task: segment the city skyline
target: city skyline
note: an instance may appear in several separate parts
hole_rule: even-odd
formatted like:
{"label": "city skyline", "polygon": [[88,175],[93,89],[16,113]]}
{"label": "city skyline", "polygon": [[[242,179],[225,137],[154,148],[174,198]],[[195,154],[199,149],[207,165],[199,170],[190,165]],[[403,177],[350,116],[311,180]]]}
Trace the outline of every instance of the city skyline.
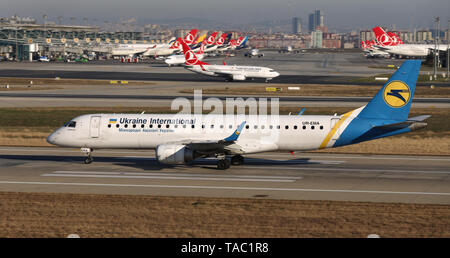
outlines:
{"label": "city skyline", "polygon": [[200,0],[183,1],[179,0],[154,1],[150,2],[142,0],[129,0],[125,3],[117,0],[100,0],[94,1],[80,0],[75,2],[71,1],[41,0],[37,1],[21,0],[6,3],[6,0],[0,0],[4,7],[0,11],[0,17],[10,17],[15,14],[22,17],[31,16],[42,22],[44,14],[48,16],[48,20],[57,21],[57,17],[61,15],[63,24],[71,24],[70,17],[77,17],[75,23],[80,24],[89,23],[118,22],[125,19],[135,18],[138,24],[171,22],[171,20],[207,22],[223,23],[232,26],[252,27],[261,24],[267,23],[270,28],[270,23],[279,23],[292,24],[292,17],[301,17],[303,30],[307,30],[308,15],[316,10],[322,10],[326,17],[324,25],[333,30],[347,31],[368,28],[378,25],[390,27],[395,24],[396,29],[433,28],[433,21],[436,16],[441,16],[441,28],[445,28],[449,18],[450,2],[442,0],[435,0],[427,2],[415,0],[404,0],[392,1],[382,0],[367,3],[351,0],[334,1],[328,0],[317,0],[312,3],[304,2],[295,2],[291,0],[283,0],[275,2],[264,0],[250,0],[245,2],[234,0],[215,2]]}

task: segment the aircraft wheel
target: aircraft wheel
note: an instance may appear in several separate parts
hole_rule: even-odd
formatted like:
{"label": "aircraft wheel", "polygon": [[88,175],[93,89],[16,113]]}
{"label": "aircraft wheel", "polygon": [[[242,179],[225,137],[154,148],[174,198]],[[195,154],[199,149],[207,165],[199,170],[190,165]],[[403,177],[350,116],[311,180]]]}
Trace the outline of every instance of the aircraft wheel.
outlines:
{"label": "aircraft wheel", "polygon": [[92,163],[93,159],[92,157],[89,157],[85,159],[84,162],[85,164],[89,164]]}
{"label": "aircraft wheel", "polygon": [[234,165],[238,165],[236,166],[243,165],[244,161],[244,157],[240,155],[236,155],[232,157],[231,160],[231,164]]}
{"label": "aircraft wheel", "polygon": [[231,164],[231,162],[229,160],[225,159],[221,160],[218,160],[217,164],[217,168],[223,170],[225,170],[229,168]]}

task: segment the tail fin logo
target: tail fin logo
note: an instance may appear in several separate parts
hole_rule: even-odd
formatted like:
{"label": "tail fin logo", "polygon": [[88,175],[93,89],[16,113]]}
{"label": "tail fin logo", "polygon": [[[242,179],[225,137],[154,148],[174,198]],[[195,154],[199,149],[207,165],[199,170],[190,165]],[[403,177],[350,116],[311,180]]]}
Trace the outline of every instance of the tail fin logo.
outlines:
{"label": "tail fin logo", "polygon": [[409,102],[411,94],[408,85],[401,81],[391,81],[385,88],[383,92],[383,97],[385,102],[390,106],[396,108],[400,108],[404,106]]}
{"label": "tail fin logo", "polygon": [[197,63],[197,59],[195,54],[194,54],[192,50],[190,50],[185,53],[186,60],[186,64],[191,65],[195,65]]}

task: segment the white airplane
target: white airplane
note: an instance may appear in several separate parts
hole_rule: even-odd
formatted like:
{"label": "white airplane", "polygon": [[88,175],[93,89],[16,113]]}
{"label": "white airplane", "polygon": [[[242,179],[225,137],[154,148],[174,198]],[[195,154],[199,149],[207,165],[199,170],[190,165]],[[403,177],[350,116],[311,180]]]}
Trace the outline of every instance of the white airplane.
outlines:
{"label": "white airplane", "polygon": [[259,49],[251,49],[251,50],[244,54],[244,56],[248,57],[250,58],[255,56],[259,58],[264,56],[264,54],[259,52]]}
{"label": "white airplane", "polygon": [[110,52],[112,56],[126,56],[130,57],[143,54],[148,50],[156,47],[156,44],[120,44],[112,48]]}
{"label": "white airplane", "polygon": [[[71,120],[48,136],[47,141],[52,144],[63,147],[80,148],[87,156],[85,163],[92,163],[92,150],[105,148],[128,149],[156,149],[156,159],[162,164],[185,164],[204,157],[218,157],[217,168],[222,169],[230,168],[230,164],[237,165],[243,164],[245,154],[273,151],[306,151],[343,146],[405,133],[423,128],[427,125],[424,121],[429,115],[408,118],[410,108],[421,64],[421,60],[406,60],[368,104],[364,106],[341,115],[326,116],[322,115],[207,115],[207,119],[200,115],[182,114],[88,114],[79,116]],[[226,157],[231,155],[231,162]]]}
{"label": "white airplane", "polygon": [[[173,65],[183,65],[187,62],[186,61],[184,54],[178,54],[174,55],[171,55],[169,56],[164,60],[166,64],[168,64],[169,67]],[[196,55],[199,60],[203,60],[204,56],[205,58],[204,50],[205,52],[206,43],[204,42],[203,41],[201,45],[199,48],[196,53]],[[180,37],[179,40],[182,40]]]}
{"label": "white airplane", "polygon": [[186,60],[186,64],[185,68],[194,72],[210,76],[219,77],[223,77],[230,81],[236,80],[243,81],[250,78],[263,78],[268,81],[280,75],[280,74],[271,68],[255,66],[248,66],[226,65],[224,62],[224,65],[211,65],[207,63],[203,62],[198,59],[196,55],[189,47],[185,42],[181,42],[183,48],[183,52]]}
{"label": "white airplane", "polygon": [[[375,34],[378,45],[374,45],[375,48],[393,55],[405,57],[405,56],[410,57],[425,57],[429,55],[432,51],[436,49],[435,44],[404,44],[395,37],[390,36],[383,28],[378,26],[372,29]],[[448,46],[440,44],[438,48],[439,51],[446,51]]]}

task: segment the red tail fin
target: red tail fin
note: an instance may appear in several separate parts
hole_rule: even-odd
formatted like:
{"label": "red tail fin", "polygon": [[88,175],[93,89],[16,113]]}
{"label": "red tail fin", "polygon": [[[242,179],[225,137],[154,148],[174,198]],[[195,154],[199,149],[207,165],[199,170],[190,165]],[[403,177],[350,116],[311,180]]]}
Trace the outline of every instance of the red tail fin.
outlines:
{"label": "red tail fin", "polygon": [[185,35],[184,42],[189,45],[193,43],[195,39],[195,37],[198,31],[197,29],[195,29],[191,30],[186,36]]}
{"label": "red tail fin", "polygon": [[400,44],[404,44],[400,37],[396,34],[393,32],[387,32],[387,33],[393,40],[395,44],[396,45]]}
{"label": "red tail fin", "polygon": [[375,34],[377,42],[380,46],[391,46],[393,42],[393,39],[386,33],[384,29],[378,26],[374,28],[373,29],[373,30]]}
{"label": "red tail fin", "polygon": [[225,39],[227,36],[227,34],[223,33],[219,39],[215,42],[215,45],[220,46],[224,44],[225,40]]}
{"label": "red tail fin", "polygon": [[205,42],[208,46],[213,44],[217,36],[218,32],[213,32],[205,41]]}
{"label": "red tail fin", "polygon": [[178,38],[172,45],[170,48],[171,49],[177,49],[181,48],[181,43],[182,39],[180,38]]}
{"label": "red tail fin", "polygon": [[238,46],[241,45],[241,44],[244,39],[244,37],[242,36],[240,37],[239,38],[236,42],[237,47]]}
{"label": "red tail fin", "polygon": [[202,41],[201,45],[198,51],[197,50],[197,54],[203,54],[206,46],[205,40],[203,41]]}
{"label": "red tail fin", "polygon": [[186,65],[210,65],[201,61],[200,61],[196,55],[184,41],[181,41],[181,44],[183,49],[183,53],[185,57],[186,62],[185,60]]}
{"label": "red tail fin", "polygon": [[361,41],[361,47],[364,49],[368,48],[367,47],[364,41]]}

